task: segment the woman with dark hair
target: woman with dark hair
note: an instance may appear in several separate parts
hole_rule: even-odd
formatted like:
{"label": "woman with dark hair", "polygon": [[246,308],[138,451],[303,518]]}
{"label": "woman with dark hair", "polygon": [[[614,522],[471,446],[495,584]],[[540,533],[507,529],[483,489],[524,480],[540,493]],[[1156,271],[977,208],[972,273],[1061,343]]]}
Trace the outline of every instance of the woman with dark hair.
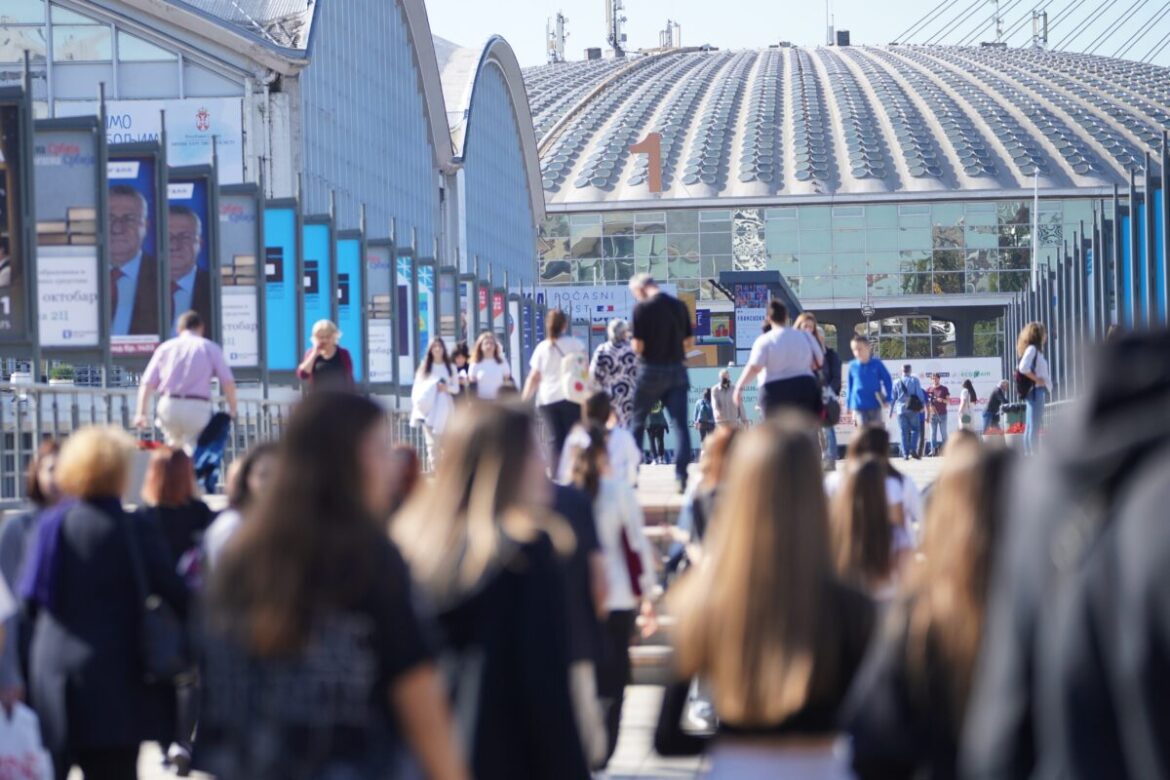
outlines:
{"label": "woman with dark hair", "polygon": [[442,438],[454,407],[453,398],[461,392],[461,384],[442,338],[436,337],[428,346],[426,356],[420,364],[414,378],[411,398],[412,402],[411,425],[422,428],[427,448],[427,453],[430,469],[435,470],[442,455]]}
{"label": "woman with dark hair", "polygon": [[882,462],[870,455],[850,465],[841,489],[834,498],[831,508],[831,532],[834,556],[838,574],[843,580],[868,593],[876,600],[885,600],[893,597],[897,572],[893,532],[890,520],[885,485],[887,471]]}
{"label": "woman with dark hair", "polygon": [[965,430],[974,431],[974,425],[973,408],[974,404],[977,400],[977,394],[971,379],[966,379],[963,383],[960,395],[959,418],[959,430]]}
{"label": "woman with dark hair", "polygon": [[[52,439],[44,439],[27,467],[25,494],[33,506],[32,510],[8,517],[0,527],[0,573],[11,593],[16,593],[30,544],[35,535],[37,524],[42,513],[60,500],[60,494],[55,477],[55,469],[60,449],[59,443]],[[0,657],[0,705],[10,709],[13,704],[26,698],[25,686],[28,670],[28,653],[31,629],[21,614],[16,613],[4,621],[4,642]]]}
{"label": "woman with dark hair", "polygon": [[200,763],[216,777],[261,780],[295,777],[396,777],[412,754],[427,777],[466,778],[456,747],[439,678],[422,625],[413,610],[409,575],[403,560],[383,530],[392,497],[386,475],[391,454],[385,413],[377,404],[354,394],[313,394],[299,405],[279,445],[274,482],[224,555],[210,585],[207,608]]}
{"label": "woman with dark hair", "polygon": [[473,775],[480,780],[527,778],[589,779],[589,773],[570,698],[569,629],[566,588],[556,548],[570,549],[574,541],[567,525],[548,516],[551,485],[545,477],[532,415],[516,404],[499,404],[488,413],[470,406],[460,410],[452,427],[448,457],[441,463],[433,485],[402,510],[392,529],[425,595],[436,608],[446,637],[460,730],[465,737]]}
{"label": "woman with dark hair", "polygon": [[946,457],[930,502],[922,560],[909,572],[903,599],[887,612],[882,632],[872,645],[852,691],[844,720],[853,739],[854,770],[861,779],[956,778],[958,749],[985,620],[992,561],[1003,518],[1002,489],[1013,459],[1011,451],[986,449],[975,443],[957,449],[948,441]]}
{"label": "woman with dark hair", "polygon": [[524,401],[535,397],[538,409],[546,425],[550,441],[549,463],[558,462],[571,429],[581,416],[580,405],[569,399],[565,390],[566,378],[570,375],[574,361],[583,360],[587,363],[586,346],[578,339],[565,335],[569,324],[568,316],[562,310],[554,309],[546,316],[546,337],[534,350],[530,363],[530,372],[523,391]]}
{"label": "woman with dark hair", "polygon": [[252,508],[271,481],[275,468],[277,445],[271,442],[264,442],[254,446],[241,458],[233,462],[228,472],[227,487],[228,508],[218,515],[207,530],[204,539],[204,547],[209,568],[215,566],[224,548],[243,522],[244,516]]}
{"label": "woman with dark hair", "polygon": [[742,390],[762,372],[761,405],[766,416],[785,408],[801,410],[819,417],[823,403],[820,385],[816,375],[824,360],[823,350],[815,337],[800,329],[788,327],[788,311],[782,302],[773,299],[769,304],[768,319],[772,327],[755,340],[746,366],[737,383],[734,398],[736,405],[742,404]]}
{"label": "woman with dark hair", "polygon": [[197,497],[193,462],[184,450],[165,447],[153,451],[148,464],[141,493],[145,506],[141,513],[146,519],[157,524],[168,544],[174,568],[178,570],[179,562],[188,551],[199,547],[203,536],[212,521],[212,513],[208,505]]}
{"label": "woman with dark hair", "polygon": [[894,544],[896,553],[907,552],[913,547],[922,523],[922,494],[913,480],[896,469],[889,458],[891,442],[887,429],[877,426],[867,426],[855,430],[846,451],[846,469],[826,474],[824,482],[826,491],[831,500],[839,491],[850,469],[859,464],[867,457],[875,458],[886,471],[885,487],[890,521],[894,528]]}
{"label": "woman with dark hair", "polygon": [[676,682],[667,688],[654,742],[663,756],[700,752],[708,741],[683,731],[680,722],[693,676],[709,684],[718,724],[710,753],[710,778],[745,780],[777,778],[826,779],[847,776],[837,746],[839,710],[868,644],[874,619],[874,606],[864,595],[838,581],[832,562],[825,495],[820,486],[820,447],[807,419],[781,415],[738,436],[726,491],[710,531],[709,552],[703,563],[690,571],[675,585],[668,602],[677,622],[674,633]]}
{"label": "woman with dark hair", "polygon": [[[454,372],[455,379],[461,390],[465,390],[472,381],[470,375],[471,351],[466,341],[460,339],[455,345],[450,354],[450,359]],[[471,396],[460,392],[459,398],[464,401]]]}

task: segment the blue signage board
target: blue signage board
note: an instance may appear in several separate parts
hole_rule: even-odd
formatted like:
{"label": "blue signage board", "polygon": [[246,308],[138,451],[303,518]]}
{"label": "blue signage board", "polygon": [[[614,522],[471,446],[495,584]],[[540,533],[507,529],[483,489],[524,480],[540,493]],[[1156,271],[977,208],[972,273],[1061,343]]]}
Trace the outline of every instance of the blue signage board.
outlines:
{"label": "blue signage board", "polygon": [[296,209],[291,207],[265,208],[264,231],[264,262],[266,315],[265,332],[268,367],[274,371],[292,371],[299,363],[299,351],[297,341],[297,314]]}
{"label": "blue signage board", "polygon": [[364,374],[365,334],[362,327],[362,314],[361,307],[364,299],[361,284],[361,241],[356,238],[342,238],[337,241],[337,286],[338,326],[343,333],[345,345],[352,358],[355,381],[362,382]]}
{"label": "blue signage board", "polygon": [[314,222],[302,225],[302,244],[303,266],[302,270],[304,334],[302,349],[308,350],[312,343],[311,334],[314,324],[321,320],[333,320],[333,299],[335,295],[331,265],[331,245],[330,228],[328,224]]}

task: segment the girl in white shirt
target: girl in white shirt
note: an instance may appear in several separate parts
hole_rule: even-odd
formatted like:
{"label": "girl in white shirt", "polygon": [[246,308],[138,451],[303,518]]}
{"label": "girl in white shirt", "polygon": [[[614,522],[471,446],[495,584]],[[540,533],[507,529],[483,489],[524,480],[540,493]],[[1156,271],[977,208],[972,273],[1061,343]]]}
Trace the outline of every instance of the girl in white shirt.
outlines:
{"label": "girl in white shirt", "polygon": [[545,422],[550,440],[549,462],[555,464],[573,426],[580,419],[580,405],[569,400],[565,393],[564,381],[572,365],[571,355],[583,355],[588,364],[587,347],[579,340],[566,334],[569,323],[568,317],[562,310],[554,309],[546,316],[546,338],[537,345],[530,360],[530,371],[523,392],[524,401],[535,397],[537,408]]}
{"label": "girl in white shirt", "polygon": [[499,345],[493,333],[485,331],[477,339],[474,346],[469,372],[469,379],[475,385],[477,397],[484,400],[496,400],[501,387],[512,379],[509,365],[503,358]]}
{"label": "girl in white shirt", "polygon": [[1018,371],[1035,383],[1032,389],[1025,398],[1026,410],[1024,449],[1026,454],[1033,454],[1038,450],[1039,438],[1044,422],[1045,407],[1051,393],[1051,378],[1049,364],[1043,351],[1047,340],[1046,328],[1040,322],[1030,322],[1022,328],[1017,341]]}
{"label": "girl in white shirt", "polygon": [[460,393],[460,387],[443,338],[435,338],[428,346],[426,357],[416,372],[411,395],[412,404],[411,425],[422,428],[427,446],[429,469],[434,472],[442,455],[441,439],[449,416],[453,410],[453,395]]}

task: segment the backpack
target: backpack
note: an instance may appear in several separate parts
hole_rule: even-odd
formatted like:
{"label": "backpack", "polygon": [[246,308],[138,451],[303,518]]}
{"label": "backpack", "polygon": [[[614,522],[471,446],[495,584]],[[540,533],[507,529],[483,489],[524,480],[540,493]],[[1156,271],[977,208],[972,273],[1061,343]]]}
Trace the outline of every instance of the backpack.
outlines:
{"label": "backpack", "polygon": [[1170,563],[1170,529],[1163,509],[1170,500],[1170,414],[1170,333],[1130,335],[1099,349],[1087,374],[1091,385],[1047,439],[1047,451],[1019,468],[1004,506],[1005,519],[996,576],[992,583],[981,659],[969,706],[961,774],[987,777],[1010,765],[1022,776],[1139,778],[1164,776],[1170,761],[1170,703],[1164,659],[1170,656],[1170,595],[1163,576]]}
{"label": "backpack", "polygon": [[[906,376],[899,381],[908,397],[906,403],[906,409],[915,413],[922,412],[925,407],[922,399],[920,395],[921,391],[920,384],[917,392],[911,392],[909,383]],[[918,380],[915,380],[916,385]]]}

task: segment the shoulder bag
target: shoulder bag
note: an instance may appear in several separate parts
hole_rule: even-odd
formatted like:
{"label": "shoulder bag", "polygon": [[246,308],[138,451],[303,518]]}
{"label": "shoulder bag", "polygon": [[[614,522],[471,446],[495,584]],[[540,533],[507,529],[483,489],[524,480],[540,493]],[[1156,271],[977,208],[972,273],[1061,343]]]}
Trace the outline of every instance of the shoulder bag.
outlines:
{"label": "shoulder bag", "polygon": [[149,683],[171,682],[189,671],[191,666],[188,638],[184,625],[172,609],[161,597],[151,592],[141,551],[129,517],[124,517],[120,520],[130,559],[131,571],[142,612],[141,617],[139,643],[145,681]]}
{"label": "shoulder bag", "polygon": [[[1015,383],[1018,397],[1022,400],[1027,398],[1036,385],[1035,381],[1033,380],[1023,372],[1016,370],[1014,374]],[[1039,348],[1036,348],[1030,372],[1034,374],[1039,355]]]}

